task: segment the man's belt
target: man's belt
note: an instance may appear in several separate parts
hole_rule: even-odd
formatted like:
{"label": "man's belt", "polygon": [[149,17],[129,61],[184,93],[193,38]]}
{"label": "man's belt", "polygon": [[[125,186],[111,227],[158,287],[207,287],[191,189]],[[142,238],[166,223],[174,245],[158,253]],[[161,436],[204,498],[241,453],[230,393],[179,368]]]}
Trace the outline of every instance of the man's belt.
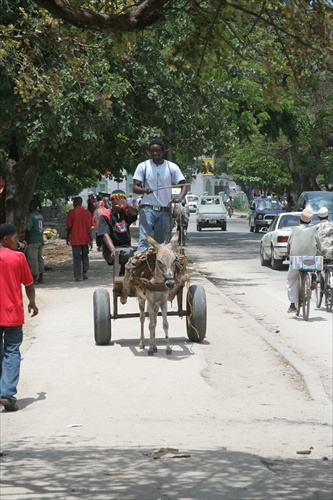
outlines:
{"label": "man's belt", "polygon": [[142,205],[141,203],[140,208],[142,207],[146,207],[150,208],[155,211],[168,211],[169,209],[168,207],[164,207],[155,205],[143,204]]}

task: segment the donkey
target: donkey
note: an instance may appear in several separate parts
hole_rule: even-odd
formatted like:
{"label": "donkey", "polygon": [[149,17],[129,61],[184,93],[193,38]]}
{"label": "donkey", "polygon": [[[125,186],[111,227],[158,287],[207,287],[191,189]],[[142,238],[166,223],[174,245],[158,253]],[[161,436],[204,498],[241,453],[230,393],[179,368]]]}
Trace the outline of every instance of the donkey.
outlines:
{"label": "donkey", "polygon": [[[150,338],[148,355],[153,355],[157,351],[155,335],[158,311],[161,309],[163,324],[163,329],[165,334],[166,354],[168,355],[172,354],[168,333],[169,325],[167,319],[167,302],[170,291],[176,284],[175,276],[176,268],[176,255],[173,249],[178,240],[178,231],[168,244],[159,244],[150,236],[145,234],[147,241],[153,246],[156,251],[155,266],[151,270],[154,276],[149,281],[146,279],[140,281],[140,277],[131,281],[136,293],[139,303],[141,330],[139,348],[145,349],[144,327],[145,315],[145,304],[147,300],[147,311],[149,315],[149,326]],[[128,267],[125,272],[123,291],[121,298],[121,303],[126,303],[129,292]]]}

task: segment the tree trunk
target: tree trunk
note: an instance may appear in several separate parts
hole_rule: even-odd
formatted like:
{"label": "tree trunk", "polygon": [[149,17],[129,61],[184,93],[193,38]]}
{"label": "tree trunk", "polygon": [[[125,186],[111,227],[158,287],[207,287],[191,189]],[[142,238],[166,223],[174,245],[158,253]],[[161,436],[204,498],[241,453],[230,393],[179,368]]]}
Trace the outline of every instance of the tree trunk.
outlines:
{"label": "tree trunk", "polygon": [[[33,196],[39,173],[40,168],[30,157],[22,161],[16,162],[12,160],[5,161],[0,154],[0,163],[6,185],[6,199],[5,203],[6,213],[6,222],[13,224],[18,230],[20,240],[23,240],[26,226],[28,211],[28,206]],[[30,159],[31,166],[26,167]]]}

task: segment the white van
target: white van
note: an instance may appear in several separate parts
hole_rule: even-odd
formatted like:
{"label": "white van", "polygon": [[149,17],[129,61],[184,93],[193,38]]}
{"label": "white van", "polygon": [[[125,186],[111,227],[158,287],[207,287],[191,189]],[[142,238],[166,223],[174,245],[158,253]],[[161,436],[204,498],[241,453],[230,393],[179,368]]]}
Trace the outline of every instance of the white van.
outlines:
{"label": "white van", "polygon": [[196,212],[199,196],[191,194],[189,194],[185,196],[186,203],[189,207],[190,212]]}

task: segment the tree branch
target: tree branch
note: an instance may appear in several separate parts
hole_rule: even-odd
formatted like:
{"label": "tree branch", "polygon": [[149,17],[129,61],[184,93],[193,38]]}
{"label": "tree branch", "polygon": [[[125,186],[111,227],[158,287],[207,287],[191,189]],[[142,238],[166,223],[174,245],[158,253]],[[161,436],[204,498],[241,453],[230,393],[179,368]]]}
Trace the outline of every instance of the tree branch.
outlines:
{"label": "tree branch", "polygon": [[139,31],[157,23],[164,19],[164,9],[167,5],[172,3],[172,0],[143,0],[137,7],[133,8],[130,12],[122,14],[102,14],[86,9],[75,8],[67,0],[34,0],[37,4],[44,8],[54,16],[80,28],[89,29],[96,31],[129,32]]}

